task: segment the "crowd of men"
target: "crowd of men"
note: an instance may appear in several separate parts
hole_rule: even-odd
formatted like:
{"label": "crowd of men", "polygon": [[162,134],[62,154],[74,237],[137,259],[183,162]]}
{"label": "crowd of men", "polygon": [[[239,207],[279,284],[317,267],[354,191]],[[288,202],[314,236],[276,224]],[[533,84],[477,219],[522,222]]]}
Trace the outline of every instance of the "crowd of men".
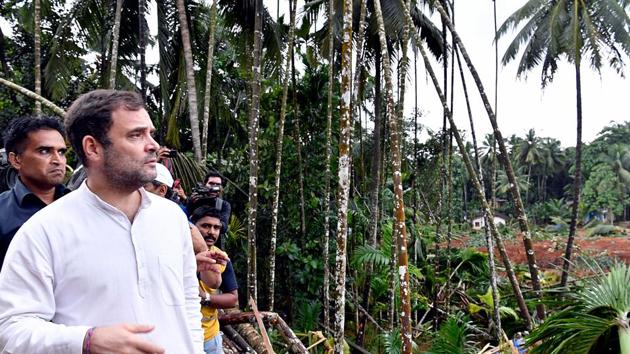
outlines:
{"label": "crowd of men", "polygon": [[[160,147],[153,137],[155,129],[140,96],[132,91],[96,90],[79,97],[68,110],[63,123],[52,117],[26,117],[13,119],[3,135],[7,158],[20,175],[14,187],[0,195],[0,353],[86,353],[223,353],[217,310],[238,306],[238,287],[229,256],[216,245],[226,232],[231,210],[229,203],[221,198],[223,179],[219,173],[209,173],[198,190],[188,197],[169,169],[160,162],[169,151]],[[66,169],[66,138],[86,170],[86,179],[72,192],[63,185]]]}

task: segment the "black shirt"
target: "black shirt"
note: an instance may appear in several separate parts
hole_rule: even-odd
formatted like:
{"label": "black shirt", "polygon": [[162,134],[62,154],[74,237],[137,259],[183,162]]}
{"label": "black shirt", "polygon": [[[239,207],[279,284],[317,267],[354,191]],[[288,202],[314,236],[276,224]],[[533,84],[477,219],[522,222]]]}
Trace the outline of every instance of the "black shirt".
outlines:
{"label": "black shirt", "polygon": [[[27,188],[18,178],[13,188],[0,194],[0,270],[10,243],[15,234],[22,225],[32,216],[47,205]],[[54,200],[58,199],[70,191],[64,185],[58,185],[55,189]]]}

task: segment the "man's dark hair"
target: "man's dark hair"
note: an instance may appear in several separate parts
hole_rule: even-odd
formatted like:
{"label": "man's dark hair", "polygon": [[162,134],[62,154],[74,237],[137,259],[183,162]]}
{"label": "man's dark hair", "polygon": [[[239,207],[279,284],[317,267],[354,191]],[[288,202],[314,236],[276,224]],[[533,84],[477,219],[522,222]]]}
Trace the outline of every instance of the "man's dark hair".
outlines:
{"label": "man's dark hair", "polygon": [[202,206],[197,208],[193,211],[191,216],[190,219],[192,223],[195,223],[204,217],[211,217],[216,218],[220,220],[220,214],[218,210],[212,207],[204,206]]}
{"label": "man's dark hair", "polygon": [[86,161],[86,156],[82,146],[82,141],[85,136],[89,135],[93,137],[106,148],[111,144],[107,134],[112,124],[112,113],[121,108],[131,111],[137,111],[145,107],[142,97],[137,93],[129,91],[103,90],[95,90],[82,95],[74,101],[66,113],[65,124],[69,141],[81,160],[82,163],[87,166]]}
{"label": "man's dark hair", "polygon": [[204,178],[204,185],[207,183],[210,178],[215,177],[219,177],[221,180],[221,184],[223,185],[224,180],[222,175],[219,173],[215,171],[209,171]]}
{"label": "man's dark hair", "polygon": [[4,145],[7,155],[10,151],[18,154],[23,152],[29,133],[41,130],[56,130],[65,138],[65,134],[63,126],[60,120],[54,117],[47,116],[35,117],[26,116],[14,119],[10,122],[3,135]]}

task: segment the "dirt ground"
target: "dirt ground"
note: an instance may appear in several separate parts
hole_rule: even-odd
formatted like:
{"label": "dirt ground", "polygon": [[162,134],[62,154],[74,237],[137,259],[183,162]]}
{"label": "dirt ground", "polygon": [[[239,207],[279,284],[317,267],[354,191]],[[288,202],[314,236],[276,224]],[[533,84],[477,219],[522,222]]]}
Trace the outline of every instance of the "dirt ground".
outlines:
{"label": "dirt ground", "polygon": [[[598,259],[606,258],[612,261],[616,259],[630,264],[630,236],[594,237],[588,237],[579,232],[575,242],[574,253],[572,259],[577,259],[583,256],[583,258]],[[556,269],[562,265],[566,244],[566,236],[560,236],[550,240],[534,240],[534,249],[537,263],[540,268],[545,270]],[[527,265],[527,260],[522,239],[517,239],[507,240],[504,242],[511,261],[515,264]],[[468,239],[465,237],[453,242],[453,247],[465,247]],[[486,247],[479,247],[480,251],[486,252]],[[498,256],[498,250],[494,253]]]}

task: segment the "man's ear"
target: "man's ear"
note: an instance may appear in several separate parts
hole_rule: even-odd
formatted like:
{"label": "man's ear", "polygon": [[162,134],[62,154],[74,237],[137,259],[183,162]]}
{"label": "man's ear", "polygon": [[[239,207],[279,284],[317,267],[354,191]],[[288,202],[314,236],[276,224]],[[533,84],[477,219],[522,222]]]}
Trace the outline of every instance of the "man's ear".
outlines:
{"label": "man's ear", "polygon": [[82,145],[85,156],[87,161],[92,162],[101,160],[103,157],[104,151],[103,147],[94,137],[90,135],[86,135],[82,141]]}
{"label": "man's ear", "polygon": [[19,155],[14,152],[9,152],[8,157],[8,159],[13,168],[14,168],[19,171],[21,167],[21,159]]}
{"label": "man's ear", "polygon": [[162,184],[160,184],[159,188],[159,192],[160,196],[165,197],[167,193],[168,189],[166,185]]}

